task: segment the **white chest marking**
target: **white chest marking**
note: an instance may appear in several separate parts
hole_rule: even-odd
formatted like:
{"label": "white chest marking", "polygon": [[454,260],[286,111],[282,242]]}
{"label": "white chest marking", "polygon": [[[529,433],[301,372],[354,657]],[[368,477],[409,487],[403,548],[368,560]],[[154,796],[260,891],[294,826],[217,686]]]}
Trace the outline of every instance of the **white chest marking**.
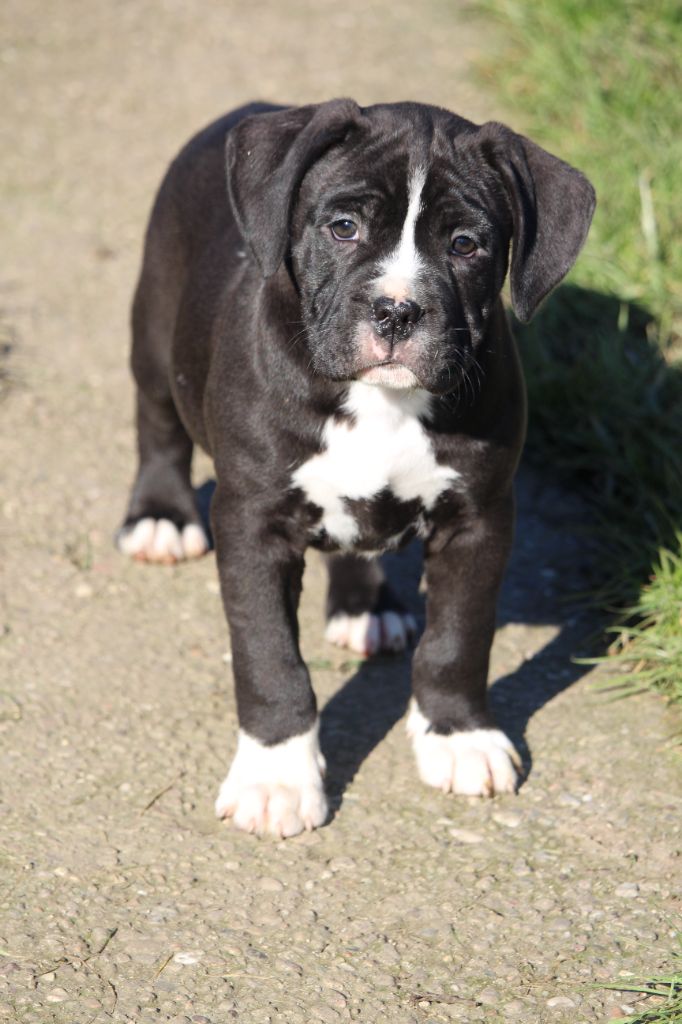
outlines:
{"label": "white chest marking", "polygon": [[352,415],[351,421],[328,419],[323,430],[323,450],[299,467],[292,476],[292,483],[303,490],[308,499],[323,509],[322,524],[328,535],[343,547],[350,547],[358,536],[358,525],[343,500],[369,498],[388,488],[401,501],[419,499],[428,512],[443,491],[450,487],[459,475],[454,469],[437,463],[428,437],[420,419],[428,414],[431,396],[421,389],[405,392],[354,382],[350,387],[344,410]]}
{"label": "white chest marking", "polygon": [[425,168],[420,166],[412,173],[408,185],[408,207],[398,246],[380,263],[380,274],[375,283],[375,290],[378,295],[387,295],[398,301],[410,298],[414,290],[415,281],[424,263],[416,247],[415,232],[416,223],[422,208],[422,193],[426,179],[427,172]]}

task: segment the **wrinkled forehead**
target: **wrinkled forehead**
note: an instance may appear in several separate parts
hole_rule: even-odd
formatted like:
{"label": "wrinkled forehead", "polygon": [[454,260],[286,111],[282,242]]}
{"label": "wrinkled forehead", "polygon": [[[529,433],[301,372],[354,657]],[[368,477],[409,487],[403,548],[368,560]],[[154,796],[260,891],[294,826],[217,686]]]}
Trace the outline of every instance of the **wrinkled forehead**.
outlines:
{"label": "wrinkled forehead", "polygon": [[487,210],[494,213],[499,204],[499,191],[494,173],[481,155],[475,125],[453,116],[439,125],[424,119],[386,117],[368,118],[365,130],[352,132],[346,140],[326,153],[311,169],[305,179],[302,195],[319,213],[341,209],[349,213],[376,204],[389,208],[394,215],[407,216],[418,195],[420,212],[430,208],[441,208],[444,204],[468,206],[482,214]]}
{"label": "wrinkled forehead", "polygon": [[388,140],[378,140],[360,136],[353,137],[326,153],[308,172],[303,184],[302,195],[316,207],[328,204],[344,207],[347,212],[358,210],[377,201],[387,202],[393,206],[405,205],[407,201],[409,173],[414,158],[410,151],[396,146]]}

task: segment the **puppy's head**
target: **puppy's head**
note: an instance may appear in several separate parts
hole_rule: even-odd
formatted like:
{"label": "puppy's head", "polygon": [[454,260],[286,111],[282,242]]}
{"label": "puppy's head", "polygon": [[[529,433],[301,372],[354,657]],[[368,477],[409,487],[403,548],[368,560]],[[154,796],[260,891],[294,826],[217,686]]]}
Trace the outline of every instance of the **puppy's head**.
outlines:
{"label": "puppy's head", "polygon": [[288,257],[301,298],[305,329],[301,343],[308,345],[312,369],[331,380],[358,380],[394,388],[422,387],[438,395],[457,389],[476,361],[511,259],[510,283],[513,309],[521,320],[529,320],[539,303],[571,268],[585,239],[595,204],[593,188],[582,174],[501,124],[475,125],[449,112],[417,104],[381,105],[362,109],[348,99],[319,105],[287,109],[248,118],[229,133],[227,144],[228,189],[238,224],[266,278]]}

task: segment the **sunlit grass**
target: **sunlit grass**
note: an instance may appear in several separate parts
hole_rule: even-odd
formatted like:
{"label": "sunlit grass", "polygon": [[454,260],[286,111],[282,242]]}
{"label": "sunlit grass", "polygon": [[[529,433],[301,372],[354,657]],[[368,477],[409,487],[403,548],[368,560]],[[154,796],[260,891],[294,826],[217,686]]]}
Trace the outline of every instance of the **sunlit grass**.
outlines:
{"label": "sunlit grass", "polygon": [[679,619],[682,579],[682,217],[678,186],[682,156],[682,6],[675,0],[606,0],[594,5],[581,0],[547,0],[542,5],[512,0],[488,0],[485,6],[500,22],[502,51],[483,68],[488,82],[515,116],[514,126],[585,172],[597,188],[598,207],[590,237],[569,284],[553,296],[530,327],[519,330],[530,395],[530,455],[563,476],[586,497],[593,511],[599,540],[598,575],[591,599],[610,614],[617,641],[611,646],[633,686],[653,686],[674,699],[682,700],[682,626]]}
{"label": "sunlit grass", "polygon": [[656,317],[661,343],[682,332],[682,206],[679,201],[679,170],[682,165],[682,60],[682,6],[675,0],[602,0],[596,4],[578,0],[549,0],[539,5],[522,0],[489,0],[484,6],[502,21],[503,54],[484,68],[490,85],[519,117],[517,128],[585,171],[596,186],[599,210],[573,280],[592,288],[644,306]]}
{"label": "sunlit grass", "polygon": [[630,1016],[610,1020],[608,1024],[682,1024],[682,971],[666,975],[655,975],[640,982],[626,983],[616,983],[605,987],[635,995],[641,1000],[644,996],[651,1005],[642,1011]]}

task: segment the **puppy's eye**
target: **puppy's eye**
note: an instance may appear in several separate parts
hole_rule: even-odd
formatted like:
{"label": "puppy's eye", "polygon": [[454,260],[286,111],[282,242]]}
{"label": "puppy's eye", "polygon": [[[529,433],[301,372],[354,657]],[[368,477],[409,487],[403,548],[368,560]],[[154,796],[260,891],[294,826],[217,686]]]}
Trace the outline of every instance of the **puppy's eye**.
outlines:
{"label": "puppy's eye", "polygon": [[334,222],[330,226],[331,235],[337,240],[342,241],[356,241],[359,237],[358,226],[353,220],[344,218]]}
{"label": "puppy's eye", "polygon": [[477,248],[477,244],[471,237],[461,234],[453,236],[451,244],[451,251],[457,255],[467,257],[473,255]]}

